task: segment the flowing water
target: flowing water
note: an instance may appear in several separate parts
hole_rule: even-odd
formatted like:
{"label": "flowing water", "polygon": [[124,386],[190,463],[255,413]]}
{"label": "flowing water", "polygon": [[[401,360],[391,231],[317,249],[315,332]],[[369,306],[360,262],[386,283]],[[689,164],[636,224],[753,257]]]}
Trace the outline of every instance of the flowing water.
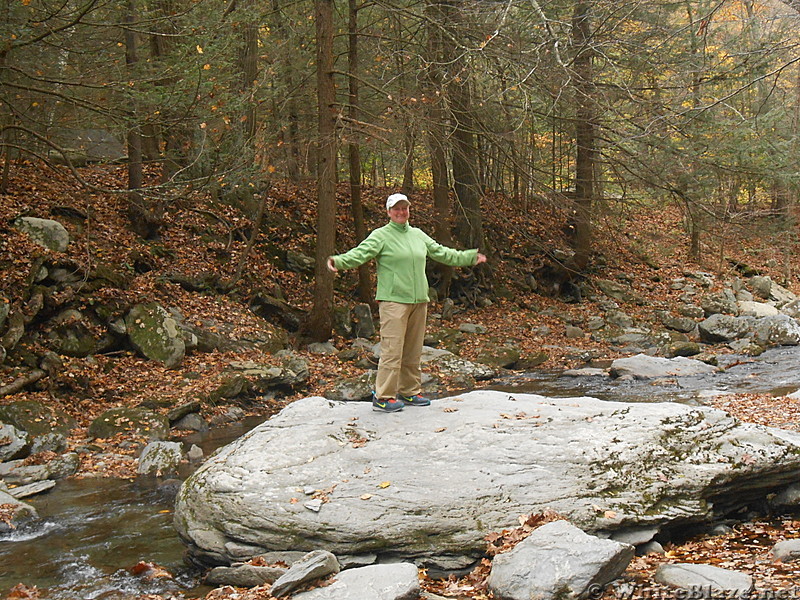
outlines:
{"label": "flowing water", "polygon": [[[188,568],[182,561],[183,547],[172,526],[172,495],[162,488],[121,480],[84,479],[61,481],[52,491],[25,499],[39,511],[41,520],[32,526],[0,536],[0,595],[4,597],[17,582],[39,587],[43,598],[55,600],[120,600],[150,593],[190,597],[203,596],[207,588],[199,587],[199,573]],[[586,395],[608,400],[653,402],[657,401],[700,402],[711,393],[765,393],[784,395],[800,389],[800,348],[785,347],[767,351],[759,358],[726,357],[726,371],[709,376],[653,381],[616,381],[598,377],[560,377],[555,373],[532,373],[511,377],[492,387],[514,393],[532,393],[557,397]],[[186,442],[199,444],[206,454],[238,437],[261,421],[249,420],[228,428],[216,429],[212,433],[184,438]],[[156,563],[174,575],[174,579],[158,578],[151,581],[131,574],[128,570],[141,561]]]}

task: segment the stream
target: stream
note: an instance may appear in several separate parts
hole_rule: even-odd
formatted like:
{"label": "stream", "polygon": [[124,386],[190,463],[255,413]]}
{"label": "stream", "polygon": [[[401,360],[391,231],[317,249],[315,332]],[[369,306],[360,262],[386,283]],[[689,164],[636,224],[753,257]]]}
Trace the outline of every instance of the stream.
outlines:
{"label": "stream", "polygon": [[[199,584],[199,573],[184,564],[182,558],[184,548],[172,526],[173,490],[117,479],[67,479],[59,482],[52,491],[24,499],[36,508],[41,518],[37,523],[0,536],[0,594],[4,597],[17,582],[37,587],[43,598],[54,600],[121,600],[145,594],[171,594],[177,597],[202,597],[209,589]],[[785,395],[800,389],[800,347],[782,347],[770,350],[755,359],[727,355],[722,366],[731,366],[723,372],[708,376],[665,380],[657,383],[650,381],[617,381],[599,377],[559,377],[558,373],[539,372],[513,375],[494,383],[490,388],[519,393],[534,393],[552,397],[591,396],[608,400],[652,402],[665,401],[700,403],[710,393],[767,393]],[[198,444],[207,456],[215,449],[234,440],[263,420],[256,417],[235,425],[181,438],[186,442]],[[148,579],[130,574],[129,569],[141,561],[154,563],[170,572],[175,577]]]}

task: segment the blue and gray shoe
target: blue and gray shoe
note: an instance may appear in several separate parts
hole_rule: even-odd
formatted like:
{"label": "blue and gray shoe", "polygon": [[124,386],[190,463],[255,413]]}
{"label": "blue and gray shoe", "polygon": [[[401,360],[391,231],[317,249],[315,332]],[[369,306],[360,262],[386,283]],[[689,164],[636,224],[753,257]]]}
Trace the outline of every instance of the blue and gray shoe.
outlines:
{"label": "blue and gray shoe", "polygon": [[431,404],[431,400],[425,397],[420,394],[410,395],[412,396],[405,396],[398,393],[397,399],[405,405],[416,406],[427,406]]}
{"label": "blue and gray shoe", "polygon": [[403,410],[405,405],[403,401],[397,398],[377,398],[373,391],[372,398],[372,402],[373,410],[384,412],[395,412]]}

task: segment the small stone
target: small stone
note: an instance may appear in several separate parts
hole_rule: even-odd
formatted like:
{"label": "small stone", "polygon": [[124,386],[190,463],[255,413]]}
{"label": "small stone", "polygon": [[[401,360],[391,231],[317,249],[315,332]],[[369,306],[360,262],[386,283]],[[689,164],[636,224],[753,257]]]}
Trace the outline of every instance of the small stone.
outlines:
{"label": "small stone", "polygon": [[323,504],[323,500],[316,498],[304,504],[304,507],[314,512],[319,512]]}

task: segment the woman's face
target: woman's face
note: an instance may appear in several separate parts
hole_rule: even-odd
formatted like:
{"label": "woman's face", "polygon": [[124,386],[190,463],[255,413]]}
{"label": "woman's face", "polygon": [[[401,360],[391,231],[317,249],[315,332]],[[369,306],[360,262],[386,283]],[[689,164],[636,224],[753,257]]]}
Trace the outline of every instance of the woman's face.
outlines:
{"label": "woman's face", "polygon": [[400,201],[391,208],[386,211],[391,221],[401,225],[406,224],[409,218],[410,212],[410,206],[408,202]]}

